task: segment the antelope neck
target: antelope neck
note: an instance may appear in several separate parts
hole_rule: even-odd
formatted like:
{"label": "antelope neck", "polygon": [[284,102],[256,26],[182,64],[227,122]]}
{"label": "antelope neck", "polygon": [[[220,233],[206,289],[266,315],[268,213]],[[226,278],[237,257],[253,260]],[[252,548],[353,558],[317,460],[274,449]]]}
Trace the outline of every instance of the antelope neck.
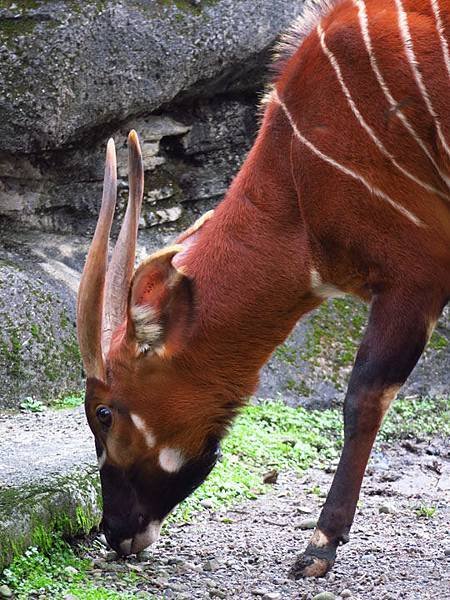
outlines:
{"label": "antelope neck", "polygon": [[[197,320],[192,347],[215,372],[219,371],[224,378],[232,378],[235,384],[241,384],[245,393],[251,393],[256,384],[258,371],[273,351],[286,337],[302,314],[315,304],[300,291],[309,289],[308,250],[306,236],[302,226],[294,192],[277,194],[275,199],[255,196],[253,191],[247,191],[245,172],[240,175],[186,257],[186,272],[194,278],[198,305]],[[281,218],[273,217],[277,211]]]}

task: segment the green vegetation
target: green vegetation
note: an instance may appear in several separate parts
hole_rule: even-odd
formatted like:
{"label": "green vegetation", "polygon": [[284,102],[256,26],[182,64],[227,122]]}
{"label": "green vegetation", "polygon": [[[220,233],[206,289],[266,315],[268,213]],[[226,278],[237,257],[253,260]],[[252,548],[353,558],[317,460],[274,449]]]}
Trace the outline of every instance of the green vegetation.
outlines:
{"label": "green vegetation", "polygon": [[57,399],[50,404],[51,408],[60,409],[68,409],[75,408],[83,404],[84,400],[84,392],[75,392],[73,393],[64,395]]}
{"label": "green vegetation", "polygon": [[23,555],[16,558],[9,568],[4,570],[1,581],[9,586],[18,600],[26,600],[31,597],[48,598],[61,598],[65,595],[70,594],[83,600],[111,600],[132,598],[133,596],[109,591],[105,588],[94,586],[88,583],[90,564],[88,560],[80,558],[60,535],[54,534],[51,540],[51,544],[45,551],[39,550],[35,547],[29,548]]}
{"label": "green vegetation", "polygon": [[20,405],[20,409],[24,412],[29,412],[36,413],[41,412],[46,408],[42,401],[39,400],[32,397],[26,397]]}
{"label": "green vegetation", "polygon": [[436,507],[430,506],[422,505],[418,507],[417,507],[415,511],[417,515],[417,516],[422,517],[429,519],[429,518],[433,518],[436,512]]}
{"label": "green vegetation", "polygon": [[421,439],[428,438],[434,435],[439,435],[445,437],[450,436],[450,397],[429,398],[416,396],[418,397],[411,397],[401,398],[394,402],[387,416],[378,436],[379,440],[389,440],[403,438],[417,438]]}

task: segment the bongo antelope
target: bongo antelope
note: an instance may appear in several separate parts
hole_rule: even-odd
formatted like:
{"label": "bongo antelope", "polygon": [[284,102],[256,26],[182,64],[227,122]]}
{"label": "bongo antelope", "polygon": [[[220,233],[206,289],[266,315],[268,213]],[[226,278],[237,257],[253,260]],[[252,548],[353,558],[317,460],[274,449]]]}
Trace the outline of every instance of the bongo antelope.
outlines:
{"label": "bongo antelope", "polygon": [[334,293],[351,293],[371,303],[370,316],[350,379],[344,407],[345,442],[337,471],[311,541],[292,569],[291,576],[323,576],[333,565],[338,545],[347,541],[367,461],[383,416],[419,358],[450,295],[450,117],[449,0],[327,0],[309,6],[280,44],[272,86],[265,98],[263,119],[255,144],[221,204],[179,237],[174,244],[146,258],[133,273],[136,238],[143,187],[142,165],[137,134],[130,133],[130,198],[124,222],[107,270],[107,249],[116,196],[116,170],[114,142],[108,143],[103,202],[81,282],[78,303],[78,337],[87,376],[86,413],[96,441],[104,501],[103,527],[110,544],[122,554],[136,553],[156,540],[164,517],[203,481],[216,462],[220,442],[238,409],[257,386],[259,370],[301,317]]}

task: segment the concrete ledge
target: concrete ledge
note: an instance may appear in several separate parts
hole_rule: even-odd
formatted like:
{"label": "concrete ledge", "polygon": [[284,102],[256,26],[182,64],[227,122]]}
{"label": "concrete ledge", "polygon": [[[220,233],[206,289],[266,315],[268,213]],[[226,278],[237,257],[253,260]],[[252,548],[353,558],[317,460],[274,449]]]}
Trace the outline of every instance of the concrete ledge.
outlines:
{"label": "concrete ledge", "polygon": [[99,522],[101,516],[100,501],[100,488],[92,435],[88,429],[82,409],[50,411],[34,415],[0,415],[0,569],[6,566],[14,556],[30,545],[36,544],[45,547],[50,540],[51,533],[56,530],[69,535],[87,532]]}

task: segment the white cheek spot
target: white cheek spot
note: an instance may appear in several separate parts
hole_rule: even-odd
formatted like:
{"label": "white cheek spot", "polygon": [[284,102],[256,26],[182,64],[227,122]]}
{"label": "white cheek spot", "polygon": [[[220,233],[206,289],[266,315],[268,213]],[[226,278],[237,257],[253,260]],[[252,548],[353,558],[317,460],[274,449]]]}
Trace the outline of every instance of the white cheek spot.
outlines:
{"label": "white cheek spot", "polygon": [[163,470],[169,473],[174,473],[180,470],[183,465],[185,460],[181,451],[177,449],[166,447],[167,448],[162,448],[159,454],[159,464]]}
{"label": "white cheek spot", "polygon": [[145,440],[148,447],[151,448],[155,446],[156,442],[155,436],[151,431],[146,425],[144,420],[138,415],[134,413],[130,413],[130,417],[133,423],[136,428],[143,436]]}
{"label": "white cheek spot", "polygon": [[107,456],[105,451],[104,449],[100,457],[98,457],[98,468],[101,470],[103,467],[106,461]]}
{"label": "white cheek spot", "polygon": [[311,289],[314,294],[322,299],[326,299],[332,297],[344,296],[346,292],[344,292],[332,284],[323,282],[319,272],[315,269],[311,269]]}

